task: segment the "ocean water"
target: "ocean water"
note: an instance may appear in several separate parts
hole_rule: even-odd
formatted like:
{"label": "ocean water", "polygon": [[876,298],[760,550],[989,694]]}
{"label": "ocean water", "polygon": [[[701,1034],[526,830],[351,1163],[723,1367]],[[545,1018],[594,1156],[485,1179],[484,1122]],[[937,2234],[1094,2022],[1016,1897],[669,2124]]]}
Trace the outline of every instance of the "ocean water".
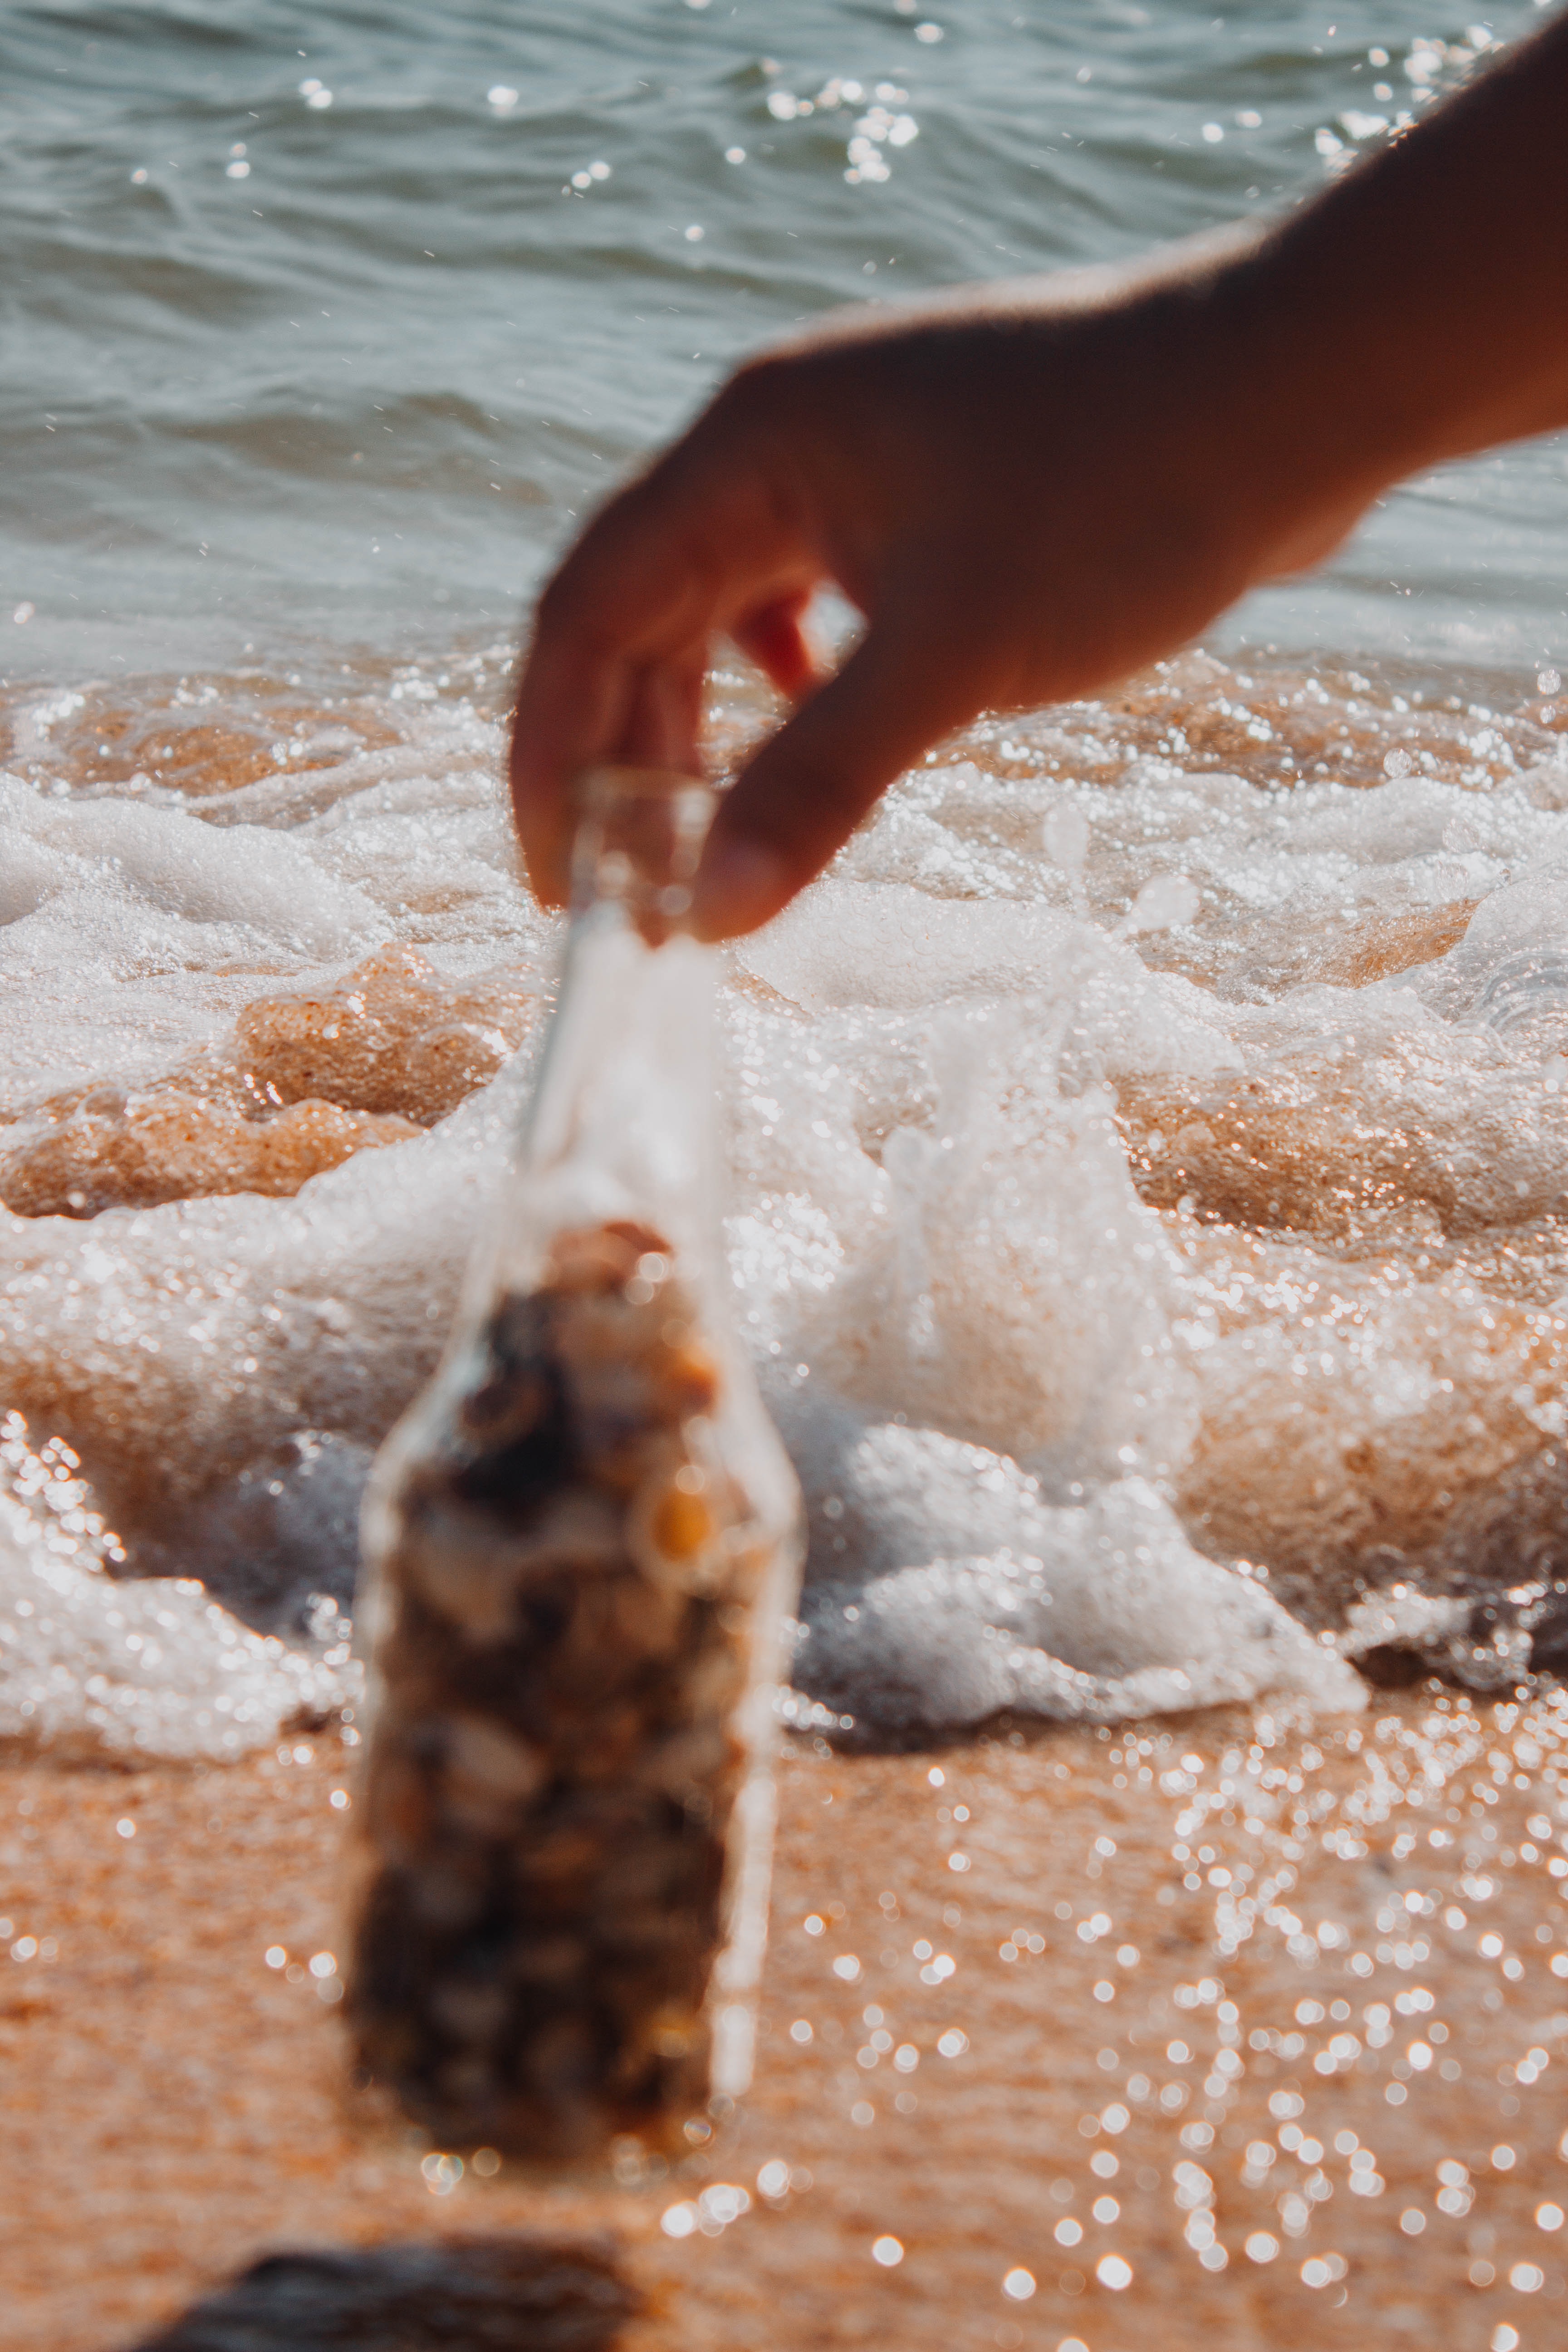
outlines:
{"label": "ocean water", "polygon": [[[521,886],[498,778],[515,629],[530,583],[616,472],[680,422],[736,352],[830,302],[1105,255],[1298,196],[1534,15],[1469,27],[1397,8],[1209,16],[1163,5],[731,8],[654,1],[566,10],[7,7],[0,201],[10,261],[0,453],[0,1736],[52,1746],[235,1754],[355,1697],[349,1637],[358,1497],[374,1448],[434,1362],[473,1234],[495,1210],[561,944]],[[1007,1712],[1105,1721],[1274,1689],[1353,1707],[1374,1675],[1440,1668],[1484,1690],[1557,1654],[1567,1572],[1568,803],[1563,446],[1549,440],[1407,487],[1318,580],[1251,600],[1198,652],[1096,702],[977,726],[903,779],[823,883],[726,961],[736,1307],[805,1479],[813,1525],[792,1715],[857,1738],[913,1739]],[[766,698],[739,669],[715,681],[713,756],[721,768],[766,719]]]}
{"label": "ocean water", "polygon": [[[628,462],[679,426],[740,352],[835,302],[908,295],[965,278],[1097,261],[1295,200],[1464,72],[1479,46],[1539,21],[1519,0],[1474,30],[1415,0],[1274,1],[1216,16],[1207,0],[955,0],[927,14],[911,0],[560,0],[525,7],[473,0],[434,10],[395,0],[339,6],[5,0],[0,10],[0,210],[6,247],[5,350],[0,367],[0,604],[33,613],[16,632],[0,617],[0,677],[44,679],[319,654],[322,644],[408,653],[512,624],[548,556]],[[1234,624],[1250,642],[1524,663],[1561,656],[1568,458],[1561,439],[1408,485],[1321,581],[1263,597]]]}

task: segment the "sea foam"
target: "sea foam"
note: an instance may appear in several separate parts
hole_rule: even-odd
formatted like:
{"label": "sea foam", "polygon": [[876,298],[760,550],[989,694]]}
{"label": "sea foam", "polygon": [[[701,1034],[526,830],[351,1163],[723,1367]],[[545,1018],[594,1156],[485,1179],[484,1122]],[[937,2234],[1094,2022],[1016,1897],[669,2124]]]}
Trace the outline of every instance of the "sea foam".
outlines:
{"label": "sea foam", "polygon": [[[907,1740],[1005,1714],[1102,1720],[1281,1690],[1334,1707],[1363,1696],[1347,1658],[1401,1641],[1484,1683],[1526,1656],[1530,1614],[1565,1577],[1568,1165],[1568,772],[1540,714],[1413,721],[1367,688],[1237,677],[1205,663],[1161,674],[1143,698],[984,729],[900,783],[822,883],[726,961],[735,1313],[807,1488],[813,1540],[794,1674],[803,1696],[861,1737]],[[16,1738],[229,1754],[343,1691],[357,1496],[374,1448],[435,1363],[472,1239],[503,1202],[506,1162],[552,992],[560,930],[526,899],[507,827],[480,661],[445,697],[357,688],[298,727],[299,761],[119,787],[79,777],[38,716],[3,791],[16,841],[0,946],[7,1005],[0,1196],[68,1211],[0,1217],[0,1391],[31,1460],[58,1440],[108,1549],[50,1551],[20,1472],[0,1474],[7,1589],[37,1604],[3,1640],[0,1729]],[[125,1155],[151,1135],[167,1155],[162,1200]],[[1415,743],[1431,765],[1373,782],[1383,746]]]}

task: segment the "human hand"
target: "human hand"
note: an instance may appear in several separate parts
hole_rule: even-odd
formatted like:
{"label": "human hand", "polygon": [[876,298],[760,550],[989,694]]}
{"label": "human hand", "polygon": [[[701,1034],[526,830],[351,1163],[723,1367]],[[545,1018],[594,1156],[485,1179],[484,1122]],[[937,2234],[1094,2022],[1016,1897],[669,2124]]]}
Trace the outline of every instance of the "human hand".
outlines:
{"label": "human hand", "polygon": [[[888,782],[942,735],[979,713],[1087,694],[1185,642],[1248,587],[1326,556],[1382,488],[1419,467],[1568,424],[1568,307],[1550,297],[1568,253],[1568,9],[1447,102],[1273,228],[1187,245],[1134,268],[973,289],[908,311],[846,313],[742,369],[682,439],[593,521],[546,590],[519,693],[510,761],[515,810],[531,880],[546,904],[564,899],[574,777],[595,761],[649,761],[695,771],[701,687],[714,635],[727,631],[795,705],[724,797],[697,880],[693,921],[707,938],[741,934],[765,920],[828,861]],[[866,632],[837,675],[818,681],[801,624],[813,590],[834,582],[866,617]]]}
{"label": "human hand", "polygon": [[[1333,448],[1319,453],[1264,379],[1286,363],[1256,265],[1253,239],[1181,249],[1154,267],[977,289],[907,311],[845,313],[742,369],[685,436],[592,521],[543,594],[518,698],[510,769],[517,821],[532,887],[547,905],[565,899],[574,777],[597,761],[650,761],[695,771],[701,689],[714,636],[727,632],[795,705],[722,801],[697,882],[694,922],[704,937],[723,938],[762,924],[826,864],[886,785],[937,740],[979,713],[1084,695],[1182,646],[1253,583],[1317,559],[1341,537],[1381,481],[1355,478]],[[802,623],[811,594],[830,582],[866,616],[866,631],[836,675],[818,679]]]}

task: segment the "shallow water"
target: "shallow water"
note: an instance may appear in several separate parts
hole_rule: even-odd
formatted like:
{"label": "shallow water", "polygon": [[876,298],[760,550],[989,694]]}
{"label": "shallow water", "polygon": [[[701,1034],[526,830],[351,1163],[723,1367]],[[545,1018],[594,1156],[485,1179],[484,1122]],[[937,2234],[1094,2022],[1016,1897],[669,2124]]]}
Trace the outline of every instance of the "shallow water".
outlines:
{"label": "shallow water", "polygon": [[[1428,683],[1335,665],[1245,670],[1193,656],[1105,701],[974,729],[903,782],[813,894],[730,958],[724,1005],[732,1096],[736,1306],[808,1488],[814,1542],[796,1674],[796,1718],[894,1741],[1008,1712],[1105,1720],[1283,1688],[1350,1707],[1393,1648],[1489,1689],[1553,1654],[1563,1580],[1568,1023],[1568,704],[1549,677]],[[475,1223],[489,1213],[552,985],[558,931],[522,893],[499,796],[500,650],[405,665],[13,697],[1,980],[13,1010],[0,1108],[0,1390],[14,1412],[6,1578],[16,1595],[2,1703],[11,1733],[232,1753],[353,1692],[345,1639],[357,1496],[372,1450],[435,1360]],[[734,675],[715,698],[715,756],[732,756],[763,715],[757,689]],[[159,1583],[151,1635],[100,1565]]]}
{"label": "shallow water", "polygon": [[[1305,193],[1528,21],[1436,26],[1409,6],[1223,20],[1175,6],[918,10],[669,4],[417,14],[384,1],[362,13],[13,9],[3,178],[18,325],[0,395],[0,1732],[47,1744],[232,1755],[355,1697],[349,1634],[356,1507],[371,1452],[435,1360],[474,1228],[490,1213],[553,984],[559,936],[522,893],[498,782],[514,607],[585,504],[758,337],[835,300],[1120,252]],[[1103,701],[974,730],[903,782],[823,884],[728,964],[737,1308],[805,1476],[814,1519],[794,1719],[894,1743],[1012,1712],[1105,1721],[1281,1689],[1353,1707],[1373,1675],[1440,1667],[1486,1689],[1564,1652],[1563,1523],[1568,782],[1562,442],[1546,441],[1401,490],[1321,580],[1251,601],[1196,655]],[[715,688],[714,759],[732,760],[767,709],[739,672]]]}

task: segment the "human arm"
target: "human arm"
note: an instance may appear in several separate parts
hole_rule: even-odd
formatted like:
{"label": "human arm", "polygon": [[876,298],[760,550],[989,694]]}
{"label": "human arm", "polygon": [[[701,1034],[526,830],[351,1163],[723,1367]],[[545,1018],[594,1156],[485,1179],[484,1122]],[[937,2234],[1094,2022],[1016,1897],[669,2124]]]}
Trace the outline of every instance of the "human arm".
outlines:
{"label": "human arm", "polygon": [[[741,369],[687,434],[591,523],[544,593],[520,690],[511,762],[516,815],[531,880],[546,903],[563,897],[573,777],[598,759],[649,759],[693,768],[703,677],[713,637],[729,633],[796,706],[726,796],[698,880],[698,923],[718,938],[764,921],[827,861],[887,783],[933,742],[984,709],[1014,709],[1088,693],[1185,643],[1249,587],[1321,560],[1391,483],[1432,463],[1568,422],[1568,18],[1563,16],[1281,224],[1189,243],[1128,268],[972,288],[907,310],[838,313]],[[866,633],[837,675],[818,682],[801,625],[812,592],[832,581],[866,616]]]}

